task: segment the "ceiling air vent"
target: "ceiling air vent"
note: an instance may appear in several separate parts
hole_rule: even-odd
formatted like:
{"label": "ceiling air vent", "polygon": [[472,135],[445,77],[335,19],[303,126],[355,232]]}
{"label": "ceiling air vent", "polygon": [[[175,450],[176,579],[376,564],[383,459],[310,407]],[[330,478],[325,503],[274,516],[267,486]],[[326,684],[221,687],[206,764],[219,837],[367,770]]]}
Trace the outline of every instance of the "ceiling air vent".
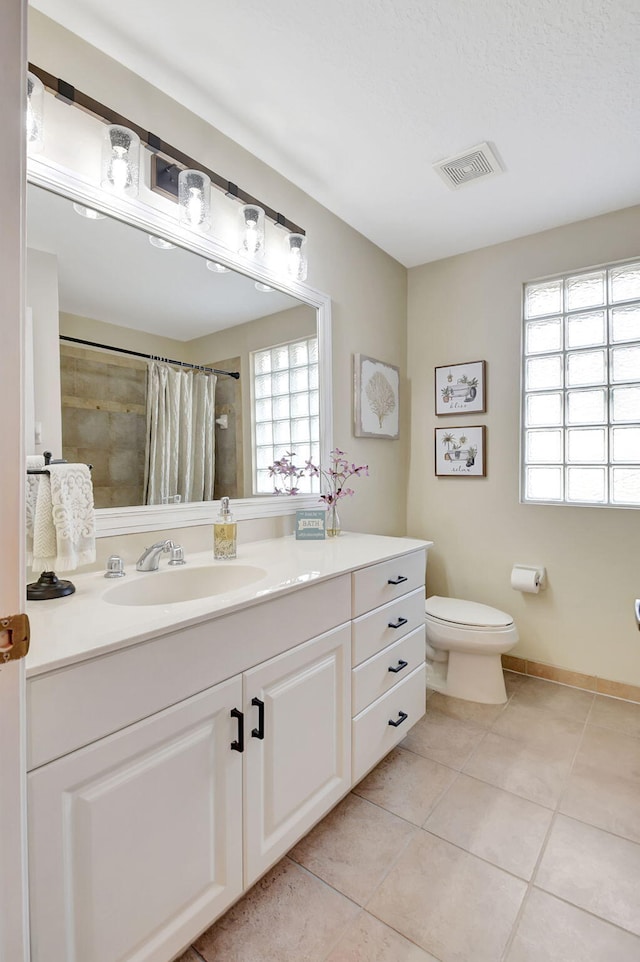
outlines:
{"label": "ceiling air vent", "polygon": [[456,189],[478,179],[493,176],[502,173],[503,169],[498,159],[488,143],[482,143],[463,152],[463,153],[434,164],[433,168],[444,181],[450,189]]}

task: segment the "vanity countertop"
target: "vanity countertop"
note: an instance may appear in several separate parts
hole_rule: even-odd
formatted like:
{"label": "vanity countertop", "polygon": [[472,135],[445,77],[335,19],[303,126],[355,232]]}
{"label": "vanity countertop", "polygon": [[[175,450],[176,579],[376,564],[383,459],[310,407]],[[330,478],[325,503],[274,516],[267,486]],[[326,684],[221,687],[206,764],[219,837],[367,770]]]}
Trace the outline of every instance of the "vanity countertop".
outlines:
{"label": "vanity countertop", "polygon": [[[416,550],[430,547],[432,542],[414,539],[351,533],[345,532],[338,538],[321,541],[296,541],[292,536],[238,545],[237,560],[215,562],[210,551],[189,555],[186,560],[190,567],[217,565],[254,565],[266,570],[265,576],[249,585],[227,592],[193,600],[151,605],[116,605],[105,601],[105,594],[117,584],[156,577],[157,572],[138,572],[130,565],[125,579],[107,580],[101,572],[72,575],[77,592],[69,597],[47,601],[28,602],[26,607],[31,626],[31,644],[26,663],[28,677],[72,664],[261,602],[280,593],[284,593]],[[164,555],[159,570],[166,571]]]}

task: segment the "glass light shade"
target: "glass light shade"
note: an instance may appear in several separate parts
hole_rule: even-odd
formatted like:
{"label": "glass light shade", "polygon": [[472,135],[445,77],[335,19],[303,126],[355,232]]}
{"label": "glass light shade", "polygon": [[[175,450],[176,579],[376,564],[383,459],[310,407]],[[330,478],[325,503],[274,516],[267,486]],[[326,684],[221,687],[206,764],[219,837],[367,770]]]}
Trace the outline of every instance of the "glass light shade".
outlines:
{"label": "glass light shade", "polygon": [[206,266],[210,271],[222,274],[230,272],[230,269],[220,263],[207,260],[206,262]]}
{"label": "glass light shade", "polygon": [[256,281],[254,285],[256,290],[267,293],[275,291],[274,289],[268,285],[261,282]]}
{"label": "glass light shade", "polygon": [[180,172],[178,179],[178,197],[180,222],[189,227],[201,230],[208,230],[211,225],[211,184],[209,176],[199,171],[188,169]]}
{"label": "glass light shade", "polygon": [[151,245],[158,249],[163,250],[170,250],[175,248],[175,245],[162,238],[155,235],[149,235],[149,241]]}
{"label": "glass light shade", "polygon": [[306,280],[308,267],[306,250],[307,240],[306,236],[298,233],[289,233],[286,238],[287,266],[288,274],[294,279],[300,281]]}
{"label": "glass light shade", "polygon": [[30,152],[35,152],[41,150],[43,146],[43,123],[44,101],[44,87],[40,79],[28,71],[27,76],[27,102],[26,125],[27,147]]}
{"label": "glass light shade", "polygon": [[139,183],[140,149],[140,141],[138,135],[128,128],[118,125],[106,126],[103,137],[101,172],[101,186],[115,193],[134,197],[138,195]]}
{"label": "glass light shade", "polygon": [[93,209],[74,202],[73,204],[73,208],[76,213],[88,219],[97,220],[103,219],[107,216]]}
{"label": "glass light shade", "polygon": [[248,204],[241,207],[239,212],[240,222],[240,240],[239,253],[255,258],[264,256],[265,234],[265,211],[257,205]]}

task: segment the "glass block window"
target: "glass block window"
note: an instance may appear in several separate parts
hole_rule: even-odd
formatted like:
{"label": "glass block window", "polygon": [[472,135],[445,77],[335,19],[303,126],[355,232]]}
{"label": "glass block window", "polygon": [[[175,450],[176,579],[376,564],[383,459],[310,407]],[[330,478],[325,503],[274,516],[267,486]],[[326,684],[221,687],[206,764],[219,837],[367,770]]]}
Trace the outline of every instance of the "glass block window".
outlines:
{"label": "glass block window", "polygon": [[[252,407],[254,450],[254,494],[273,494],[275,486],[282,487],[283,479],[270,477],[268,467],[288,452],[294,452],[293,462],[302,468],[307,460],[319,464],[320,450],[318,340],[314,337],[295,341],[251,353],[253,394]],[[305,476],[298,481],[299,493],[312,493],[320,491],[318,481]]]}
{"label": "glass block window", "polygon": [[523,389],[522,500],[526,502],[640,507],[640,259],[528,283],[524,285],[523,334]]}

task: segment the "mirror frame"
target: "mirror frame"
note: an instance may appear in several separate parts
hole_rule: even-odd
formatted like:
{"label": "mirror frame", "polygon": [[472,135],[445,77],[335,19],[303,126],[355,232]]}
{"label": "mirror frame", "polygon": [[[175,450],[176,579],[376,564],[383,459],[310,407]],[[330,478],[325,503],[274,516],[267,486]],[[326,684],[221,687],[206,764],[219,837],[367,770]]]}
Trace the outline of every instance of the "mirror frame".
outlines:
{"label": "mirror frame", "polygon": [[[332,405],[331,300],[329,296],[302,283],[286,280],[264,265],[250,261],[221,244],[212,236],[188,229],[163,211],[136,199],[113,196],[52,161],[30,155],[27,160],[27,182],[38,186],[96,210],[146,232],[157,235],[200,256],[217,261],[252,280],[264,282],[314,308],[317,313],[320,397],[320,455],[322,464],[327,464],[332,446]],[[218,512],[219,501],[170,505],[159,505],[96,509],[96,535],[101,537],[212,523]],[[234,500],[233,509],[237,521],[291,515],[297,510],[319,507],[318,494],[290,496],[259,496]]]}

